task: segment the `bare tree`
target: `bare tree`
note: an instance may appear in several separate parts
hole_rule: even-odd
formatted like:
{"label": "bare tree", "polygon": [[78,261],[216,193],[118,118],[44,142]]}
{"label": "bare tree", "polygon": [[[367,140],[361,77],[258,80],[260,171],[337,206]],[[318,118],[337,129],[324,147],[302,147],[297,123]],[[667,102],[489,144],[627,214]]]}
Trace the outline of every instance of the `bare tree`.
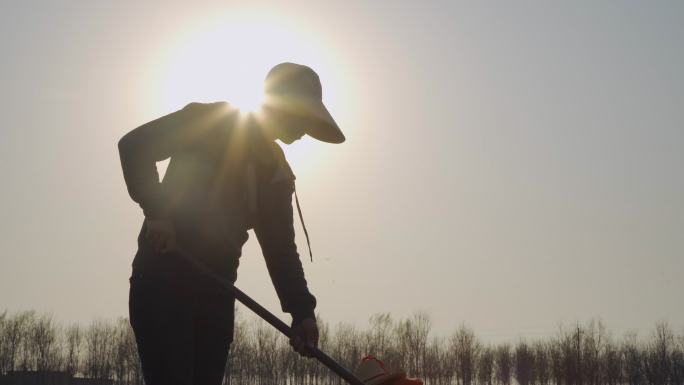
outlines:
{"label": "bare tree", "polygon": [[498,384],[503,385],[510,385],[512,376],[512,357],[511,348],[509,344],[505,343],[498,346],[495,351],[495,376]]}
{"label": "bare tree", "polygon": [[4,312],[3,319],[2,335],[0,338],[2,345],[0,348],[2,355],[0,358],[0,370],[3,372],[12,371],[18,369],[21,361],[22,349],[26,344],[24,340],[27,338],[29,326],[34,313],[29,311],[25,312],[20,312],[8,318]]}
{"label": "bare tree", "polygon": [[549,344],[544,341],[536,341],[533,346],[534,356],[534,373],[533,377],[538,385],[548,385],[551,378],[551,360],[549,352]]}
{"label": "bare tree", "polygon": [[628,385],[643,385],[644,383],[643,354],[641,349],[640,349],[636,333],[627,333],[625,337],[622,348],[622,352],[624,359],[624,367],[625,371],[624,375],[624,379]]}
{"label": "bare tree", "polygon": [[671,354],[670,384],[674,385],[684,385],[684,334],[682,334],[677,340]]}
{"label": "bare tree", "polygon": [[431,345],[433,353],[437,361],[434,365],[435,375],[434,385],[448,385],[452,384],[456,371],[454,357],[453,353],[448,350],[447,341],[445,341],[441,338],[435,337]]}
{"label": "bare tree", "polygon": [[[343,323],[336,326],[333,339],[333,347],[331,351],[332,356],[338,360],[343,365],[348,368],[356,368],[360,358],[364,357],[368,352],[364,350],[365,346],[362,342],[363,333],[359,332],[353,325]],[[339,378],[335,378],[334,383],[341,384],[344,382]]]}
{"label": "bare tree", "polygon": [[557,334],[553,340],[553,348],[551,356],[552,360],[552,374],[557,385],[582,385],[582,379],[581,367],[582,363],[582,352],[584,329],[577,323],[573,328],[567,331],[561,326]]}
{"label": "bare tree", "polygon": [[609,339],[605,344],[601,362],[601,369],[602,373],[600,382],[605,385],[617,385],[623,383],[623,363],[621,353],[619,349],[613,341]]}
{"label": "bare tree", "polygon": [[562,338],[558,336],[554,337],[549,344],[549,353],[551,369],[550,371],[552,380],[555,385],[564,385],[565,374],[565,370]]}
{"label": "bare tree", "polygon": [[94,320],[85,332],[85,350],[84,368],[83,373],[89,377],[97,379],[112,379],[114,366],[113,358],[115,354],[114,348],[115,344],[115,331],[111,323],[99,320]]}
{"label": "bare tree", "polygon": [[530,346],[524,341],[520,341],[516,346],[513,357],[514,369],[514,375],[519,385],[529,385],[532,381],[533,377],[534,357],[534,353]]}
{"label": "bare tree", "polygon": [[33,347],[33,343],[32,334],[36,320],[36,315],[35,311],[26,311],[17,315],[20,327],[19,331],[20,337],[19,357],[18,369],[27,371],[30,370],[35,370],[35,351]]}
{"label": "bare tree", "polygon": [[477,340],[473,331],[462,324],[451,337],[449,348],[453,355],[453,358],[456,364],[456,374],[458,381],[461,385],[471,385],[476,373],[476,363],[482,345]]}
{"label": "bare tree", "polygon": [[647,345],[644,360],[644,372],[648,384],[653,385],[667,385],[668,379],[670,372],[670,359],[674,344],[674,336],[669,326],[666,322],[659,322],[656,326],[656,330]]}
{"label": "bare tree", "polygon": [[58,341],[60,331],[53,319],[52,315],[46,314],[36,318],[31,331],[32,348],[34,352],[33,356],[35,361],[33,367],[39,371],[51,371],[58,370],[61,365],[62,356],[59,348]]}
{"label": "bare tree", "polygon": [[[317,315],[318,324],[319,328],[319,346],[326,352],[330,351],[332,340],[331,332],[329,324],[321,319],[320,315]],[[328,369],[321,365],[317,365],[316,368],[319,374],[320,378],[320,384],[324,384],[328,383],[332,376]]]}
{"label": "bare tree", "polygon": [[426,313],[415,313],[409,318],[399,322],[396,328],[396,335],[398,344],[397,348],[402,353],[402,361],[400,367],[404,368],[409,374],[419,374],[424,366],[428,337],[431,326],[431,322]]}
{"label": "bare tree", "polygon": [[251,345],[248,336],[248,325],[246,321],[242,320],[240,313],[236,311],[233,338],[230,348],[224,379],[224,384],[228,385],[233,383],[237,384],[248,383],[248,374],[249,360],[252,359]]}
{"label": "bare tree", "polygon": [[114,344],[113,351],[113,367],[116,381],[120,384],[131,385],[141,385],[143,382],[141,366],[138,356],[135,337],[129,321],[125,318],[121,318],[116,321],[113,332],[113,340]]}
{"label": "bare tree", "polygon": [[371,316],[369,320],[370,326],[366,338],[367,342],[366,351],[370,352],[379,357],[386,357],[391,354],[394,347],[393,345],[394,321],[389,313],[382,313]]}
{"label": "bare tree", "polygon": [[569,384],[582,385],[584,382],[582,370],[583,360],[583,344],[585,331],[578,323],[572,330],[570,337],[570,341],[572,341],[572,352],[567,352],[568,374],[569,374],[568,381]]}
{"label": "bare tree", "polygon": [[477,373],[478,383],[481,385],[493,385],[494,373],[494,364],[495,350],[490,346],[482,348],[479,356],[477,368]]}
{"label": "bare tree", "polygon": [[6,371],[8,364],[7,365],[8,357],[8,345],[6,336],[9,322],[7,318],[7,310],[0,314],[0,376]]}
{"label": "bare tree", "polygon": [[259,319],[254,325],[252,336],[256,344],[256,359],[259,364],[259,368],[258,379],[260,384],[271,385],[277,383],[277,353],[279,334],[274,329],[267,325]]}
{"label": "bare tree", "polygon": [[77,373],[80,366],[81,358],[82,332],[80,326],[77,324],[73,324],[64,330],[64,351],[63,370],[67,372],[73,377]]}
{"label": "bare tree", "polygon": [[591,320],[586,325],[584,329],[583,339],[582,354],[583,359],[581,369],[584,379],[588,385],[598,385],[601,380],[601,361],[604,351],[607,338],[608,338],[605,326],[600,320]]}

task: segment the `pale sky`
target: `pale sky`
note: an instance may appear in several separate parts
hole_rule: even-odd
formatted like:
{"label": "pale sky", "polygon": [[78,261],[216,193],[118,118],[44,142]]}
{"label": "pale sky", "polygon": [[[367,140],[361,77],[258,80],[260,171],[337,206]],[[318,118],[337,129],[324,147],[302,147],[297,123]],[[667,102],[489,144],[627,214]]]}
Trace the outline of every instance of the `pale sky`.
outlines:
{"label": "pale sky", "polygon": [[[347,136],[347,143],[332,146],[308,138],[285,149],[297,176],[297,185],[315,256],[310,263],[302,231],[296,238],[311,291],[318,297],[320,315],[330,323],[349,322],[364,327],[369,316],[384,311],[401,318],[421,309],[431,315],[435,333],[446,335],[463,322],[484,338],[494,340],[551,334],[559,325],[599,317],[618,335],[630,329],[648,333],[657,320],[668,320],[679,332],[684,326],[684,236],[684,4],[680,1],[441,1],[254,1],[150,1],[0,1],[0,170],[2,177],[0,193],[0,309],[49,311],[64,323],[127,315],[128,277],[143,213],[127,194],[115,144],[127,131],[193,101],[252,99],[269,67],[285,60],[311,65],[322,78],[325,103]],[[244,250],[237,285],[271,310],[283,316],[253,235]]]}

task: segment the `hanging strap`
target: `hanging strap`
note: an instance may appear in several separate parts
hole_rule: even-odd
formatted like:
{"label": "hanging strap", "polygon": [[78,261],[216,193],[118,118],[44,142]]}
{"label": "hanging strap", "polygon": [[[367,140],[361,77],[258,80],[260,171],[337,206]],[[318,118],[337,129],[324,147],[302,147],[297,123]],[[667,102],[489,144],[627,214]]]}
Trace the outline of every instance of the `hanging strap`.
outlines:
{"label": "hanging strap", "polygon": [[309,236],[308,232],[305,225],[297,193],[296,188],[296,184],[293,182],[295,198],[297,208],[299,216],[305,235],[310,256],[311,262],[313,261],[312,253],[311,248]]}

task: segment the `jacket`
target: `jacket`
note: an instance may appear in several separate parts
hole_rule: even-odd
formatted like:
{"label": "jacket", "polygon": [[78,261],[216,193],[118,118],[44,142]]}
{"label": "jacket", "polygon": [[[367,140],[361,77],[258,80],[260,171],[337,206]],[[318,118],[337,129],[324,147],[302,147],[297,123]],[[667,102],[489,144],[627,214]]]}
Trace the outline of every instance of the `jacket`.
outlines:
{"label": "jacket", "polygon": [[[131,131],[120,140],[118,145],[124,177],[130,197],[140,205],[147,219],[165,219],[171,221],[175,227],[178,244],[198,261],[233,282],[236,278],[241,249],[248,237],[247,230],[253,228],[260,244],[270,276],[284,311],[291,313],[294,319],[312,317],[317,299],[309,292],[294,238],[292,199],[295,178],[281,148],[273,141],[265,138],[256,120],[246,119],[226,102],[205,104],[193,102],[180,110],[145,124]],[[199,284],[203,278],[193,274],[192,269],[177,256],[155,252],[143,237],[146,230],[144,222],[138,237],[138,249],[132,267],[190,285]],[[166,174],[160,183],[155,162],[170,158]]]}

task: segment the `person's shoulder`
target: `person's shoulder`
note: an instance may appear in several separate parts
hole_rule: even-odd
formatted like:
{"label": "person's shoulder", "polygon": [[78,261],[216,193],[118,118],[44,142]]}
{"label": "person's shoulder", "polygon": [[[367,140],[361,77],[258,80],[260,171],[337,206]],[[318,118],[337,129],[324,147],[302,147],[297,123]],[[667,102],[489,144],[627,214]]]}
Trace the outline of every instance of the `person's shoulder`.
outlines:
{"label": "person's shoulder", "polygon": [[183,109],[183,111],[199,113],[204,112],[221,111],[230,112],[236,109],[227,102],[223,101],[218,102],[206,103],[196,102],[192,102],[186,105]]}
{"label": "person's shoulder", "polygon": [[186,105],[182,110],[182,115],[186,123],[189,124],[198,125],[202,127],[210,127],[220,123],[224,125],[229,124],[234,121],[238,113],[238,109],[226,102],[202,103],[194,102]]}

